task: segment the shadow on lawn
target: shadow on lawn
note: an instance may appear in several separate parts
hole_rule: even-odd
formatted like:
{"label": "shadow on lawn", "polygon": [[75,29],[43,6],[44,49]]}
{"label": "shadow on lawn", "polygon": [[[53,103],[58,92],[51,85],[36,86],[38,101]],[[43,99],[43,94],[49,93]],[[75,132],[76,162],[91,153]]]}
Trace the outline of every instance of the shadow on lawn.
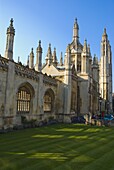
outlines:
{"label": "shadow on lawn", "polygon": [[6,170],[15,170],[26,169],[26,170],[30,169],[34,170],[35,169],[40,170],[44,170],[44,169],[48,170],[59,169],[57,170],[63,169],[67,170],[67,168],[72,170],[80,169],[85,166],[94,159],[88,156],[84,155],[81,156],[78,152],[74,151],[71,152],[66,154],[66,153],[55,152],[51,153],[47,152],[49,153],[41,152],[43,153],[38,152],[40,153],[35,152],[30,154],[26,153],[12,152],[6,152],[7,155],[16,157],[16,162],[12,160],[13,161],[7,161],[7,165],[4,161],[5,164],[1,164],[1,168],[4,167],[3,169]]}
{"label": "shadow on lawn", "polygon": [[[100,127],[95,127],[87,125],[65,125],[55,125],[51,126],[32,129],[27,129],[22,131],[9,133],[10,134],[2,134],[0,138],[0,146],[2,146],[0,149],[0,160],[1,170],[23,170],[21,169],[30,170],[45,170],[55,170],[53,169],[60,170],[64,169],[67,170],[72,170],[83,169],[87,165],[93,162],[97,158],[101,157],[101,154],[107,152],[108,148],[104,149],[107,145],[114,137],[113,132],[114,128]],[[114,147],[112,143],[111,142],[111,146]]]}

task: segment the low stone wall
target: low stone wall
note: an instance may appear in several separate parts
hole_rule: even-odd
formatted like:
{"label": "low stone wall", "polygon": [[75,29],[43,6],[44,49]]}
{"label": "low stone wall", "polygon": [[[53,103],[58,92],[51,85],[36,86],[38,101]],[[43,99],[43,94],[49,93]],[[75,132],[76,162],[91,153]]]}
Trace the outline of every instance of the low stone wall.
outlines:
{"label": "low stone wall", "polygon": [[6,116],[4,117],[0,117],[0,129],[4,129],[13,128],[14,125],[21,125],[21,117],[19,116]]}

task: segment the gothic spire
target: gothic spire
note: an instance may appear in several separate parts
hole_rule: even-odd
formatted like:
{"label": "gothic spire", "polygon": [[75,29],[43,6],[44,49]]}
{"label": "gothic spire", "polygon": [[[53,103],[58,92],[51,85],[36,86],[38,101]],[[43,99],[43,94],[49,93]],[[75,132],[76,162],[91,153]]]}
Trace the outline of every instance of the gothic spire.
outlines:
{"label": "gothic spire", "polygon": [[57,59],[56,52],[56,48],[54,48],[53,55],[53,64],[57,65]]}
{"label": "gothic spire", "polygon": [[39,43],[37,48],[37,52],[41,52],[42,53],[41,40],[39,40]]}
{"label": "gothic spire", "polygon": [[49,66],[52,62],[52,55],[51,48],[51,44],[49,44],[48,51],[46,57],[46,62]]}
{"label": "gothic spire", "polygon": [[104,28],[104,33],[102,34],[106,35],[106,28]]}
{"label": "gothic spire", "polygon": [[73,33],[73,41],[76,42],[79,40],[79,26],[77,21],[77,17],[74,22]]}
{"label": "gothic spire", "polygon": [[108,36],[106,32],[106,28],[104,28],[104,31],[102,37],[102,41],[106,40],[107,41],[108,40]]}

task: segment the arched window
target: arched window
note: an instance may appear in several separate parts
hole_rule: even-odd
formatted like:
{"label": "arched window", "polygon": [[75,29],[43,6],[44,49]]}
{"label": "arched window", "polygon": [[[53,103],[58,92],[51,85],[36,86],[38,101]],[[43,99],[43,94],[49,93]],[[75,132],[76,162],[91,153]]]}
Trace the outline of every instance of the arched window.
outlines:
{"label": "arched window", "polygon": [[54,94],[52,90],[50,90],[52,89],[48,90],[45,92],[44,99],[44,105],[43,106],[44,112],[52,112],[54,101]]}
{"label": "arched window", "polygon": [[24,114],[28,113],[27,114],[31,112],[32,113],[33,106],[33,102],[34,90],[31,84],[27,82],[22,84],[21,85],[18,90],[17,93],[17,114]]}
{"label": "arched window", "polygon": [[22,88],[19,88],[17,98],[17,112],[18,114],[25,113],[29,113],[30,109],[30,104],[31,98],[30,91],[24,87],[20,87]]}

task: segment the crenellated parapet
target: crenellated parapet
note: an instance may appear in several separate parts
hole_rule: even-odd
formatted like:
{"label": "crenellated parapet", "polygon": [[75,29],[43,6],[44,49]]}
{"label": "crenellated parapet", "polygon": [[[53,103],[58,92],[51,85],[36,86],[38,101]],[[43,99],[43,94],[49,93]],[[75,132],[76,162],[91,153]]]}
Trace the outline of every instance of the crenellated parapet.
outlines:
{"label": "crenellated parapet", "polygon": [[38,81],[39,79],[39,77],[38,72],[33,69],[28,68],[28,66],[24,66],[20,64],[17,64],[16,62],[15,67],[15,71],[16,75],[23,76],[21,77],[26,77],[30,79],[32,79]]}
{"label": "crenellated parapet", "polygon": [[2,69],[7,71],[8,69],[8,59],[4,58],[0,56],[0,69]]}
{"label": "crenellated parapet", "polygon": [[54,86],[57,86],[57,80],[53,78],[50,76],[48,76],[44,74],[43,79],[43,83],[46,84]]}

